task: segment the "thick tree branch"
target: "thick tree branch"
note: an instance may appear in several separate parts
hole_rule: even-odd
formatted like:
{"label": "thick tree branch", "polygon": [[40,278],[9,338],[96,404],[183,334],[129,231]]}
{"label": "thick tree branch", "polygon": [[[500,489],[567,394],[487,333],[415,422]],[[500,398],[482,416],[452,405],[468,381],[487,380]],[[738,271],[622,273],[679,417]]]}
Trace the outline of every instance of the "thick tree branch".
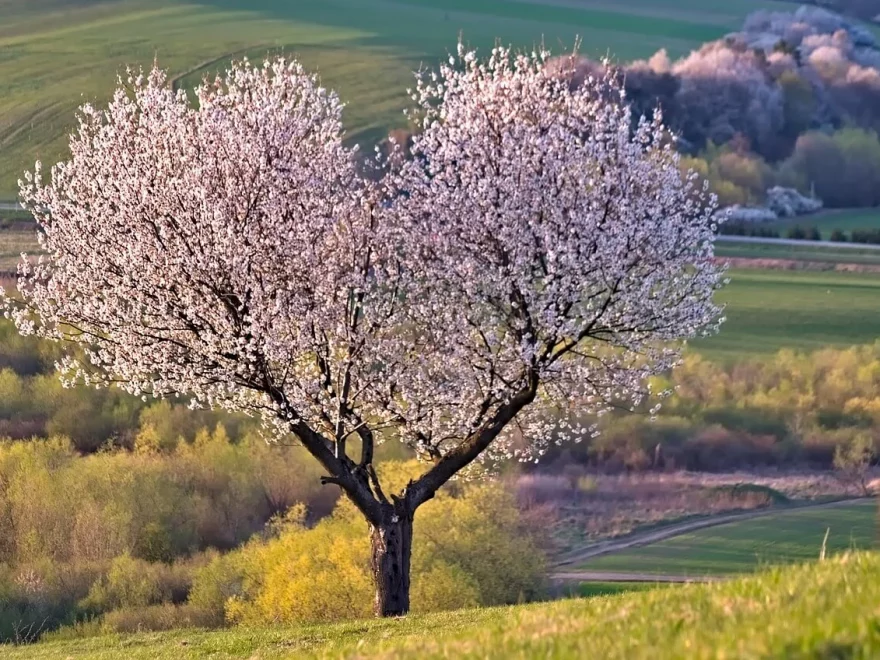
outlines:
{"label": "thick tree branch", "polygon": [[496,413],[477,431],[471,435],[444,456],[427,472],[410,485],[407,489],[408,504],[414,510],[426,501],[432,498],[436,492],[456,474],[473,462],[499,435],[521,410],[533,402],[536,397],[540,380],[537,372],[531,369],[527,376],[527,384],[507,403],[500,407]]}

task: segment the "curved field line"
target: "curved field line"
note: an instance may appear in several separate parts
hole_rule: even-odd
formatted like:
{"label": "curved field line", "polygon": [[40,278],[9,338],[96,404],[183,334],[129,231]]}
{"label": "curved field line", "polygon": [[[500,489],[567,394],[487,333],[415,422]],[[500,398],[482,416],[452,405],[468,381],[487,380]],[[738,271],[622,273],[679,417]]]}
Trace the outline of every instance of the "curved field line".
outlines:
{"label": "curved field line", "polygon": [[196,64],[184,71],[177,74],[169,79],[168,83],[171,88],[176,91],[177,85],[183,78],[224,60],[247,52],[268,44],[259,43],[243,48],[222,54]]}

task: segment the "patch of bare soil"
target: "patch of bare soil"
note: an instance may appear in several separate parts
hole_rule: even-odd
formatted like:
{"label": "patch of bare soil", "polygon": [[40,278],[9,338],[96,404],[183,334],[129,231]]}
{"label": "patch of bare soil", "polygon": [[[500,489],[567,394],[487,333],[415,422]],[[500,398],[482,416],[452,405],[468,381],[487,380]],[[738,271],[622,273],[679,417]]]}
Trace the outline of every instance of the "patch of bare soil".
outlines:
{"label": "patch of bare soil", "polygon": [[733,257],[717,257],[716,262],[729,264],[731,268],[749,269],[813,271],[830,271],[860,273],[880,273],[880,264],[854,264],[827,262],[806,261],[789,259],[753,258]]}
{"label": "patch of bare soil", "polygon": [[724,579],[716,576],[696,576],[662,575],[647,573],[625,573],[601,571],[575,571],[571,572],[560,572],[551,574],[550,579],[556,582],[619,582],[678,583],[709,582],[719,581]]}

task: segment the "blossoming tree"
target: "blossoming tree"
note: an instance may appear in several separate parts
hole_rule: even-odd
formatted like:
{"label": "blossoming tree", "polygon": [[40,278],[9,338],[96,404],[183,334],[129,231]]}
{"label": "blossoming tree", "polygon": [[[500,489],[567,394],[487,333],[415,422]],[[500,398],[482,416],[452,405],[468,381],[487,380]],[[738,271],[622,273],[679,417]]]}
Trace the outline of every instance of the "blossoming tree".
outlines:
{"label": "blossoming tree", "polygon": [[[243,62],[196,90],[197,105],[171,90],[162,71],[122,82],[106,110],[83,106],[67,160],[55,166],[46,182],[39,167],[21,183],[22,199],[39,220],[46,258],[20,264],[18,292],[3,303],[21,332],[80,343],[82,350],[59,365],[64,377],[100,387],[117,385],[143,396],[184,395],[197,404],[260,415],[273,437],[295,436],[364,515],[370,530],[377,616],[408,612],[413,515],[445,483],[481,457],[537,458],[552,441],[575,439],[593,431],[574,422],[625,402],[638,405],[647,392],[646,379],[673,366],[680,341],[714,329],[718,312],[711,299],[722,275],[713,264],[712,201],[682,176],[659,117],[634,123],[614,79],[593,80],[574,88],[559,67],[545,67],[547,54],[520,55],[499,47],[485,61],[463,49],[436,73],[419,76],[412,118],[422,125],[408,157],[378,179],[362,177],[357,151],[343,144],[341,103],[296,63],[277,58],[260,67]],[[425,461],[425,472],[400,492],[385,492],[373,466],[374,447],[388,440],[403,442]]]}

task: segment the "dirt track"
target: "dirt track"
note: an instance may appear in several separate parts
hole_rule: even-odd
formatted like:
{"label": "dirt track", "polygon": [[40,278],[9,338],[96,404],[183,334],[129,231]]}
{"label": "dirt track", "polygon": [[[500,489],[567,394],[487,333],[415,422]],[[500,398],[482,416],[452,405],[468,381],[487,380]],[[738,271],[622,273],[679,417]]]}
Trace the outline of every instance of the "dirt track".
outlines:
{"label": "dirt track", "polygon": [[832,502],[784,507],[771,507],[755,511],[721,515],[669,525],[661,528],[633,534],[620,539],[600,542],[569,553],[557,562],[550,578],[556,581],[577,581],[630,582],[634,581],[661,582],[688,582],[711,581],[721,578],[707,576],[702,578],[696,577],[593,571],[566,570],[565,567],[580,563],[592,558],[643,546],[697,530],[729,523],[752,519],[791,510],[832,508],[850,504],[866,498],[849,498]]}
{"label": "dirt track", "polygon": [[696,576],[662,575],[647,573],[628,573],[597,571],[576,571],[572,572],[551,573],[551,580],[559,582],[617,582],[684,583],[711,582],[720,581],[725,578],[713,576]]}

